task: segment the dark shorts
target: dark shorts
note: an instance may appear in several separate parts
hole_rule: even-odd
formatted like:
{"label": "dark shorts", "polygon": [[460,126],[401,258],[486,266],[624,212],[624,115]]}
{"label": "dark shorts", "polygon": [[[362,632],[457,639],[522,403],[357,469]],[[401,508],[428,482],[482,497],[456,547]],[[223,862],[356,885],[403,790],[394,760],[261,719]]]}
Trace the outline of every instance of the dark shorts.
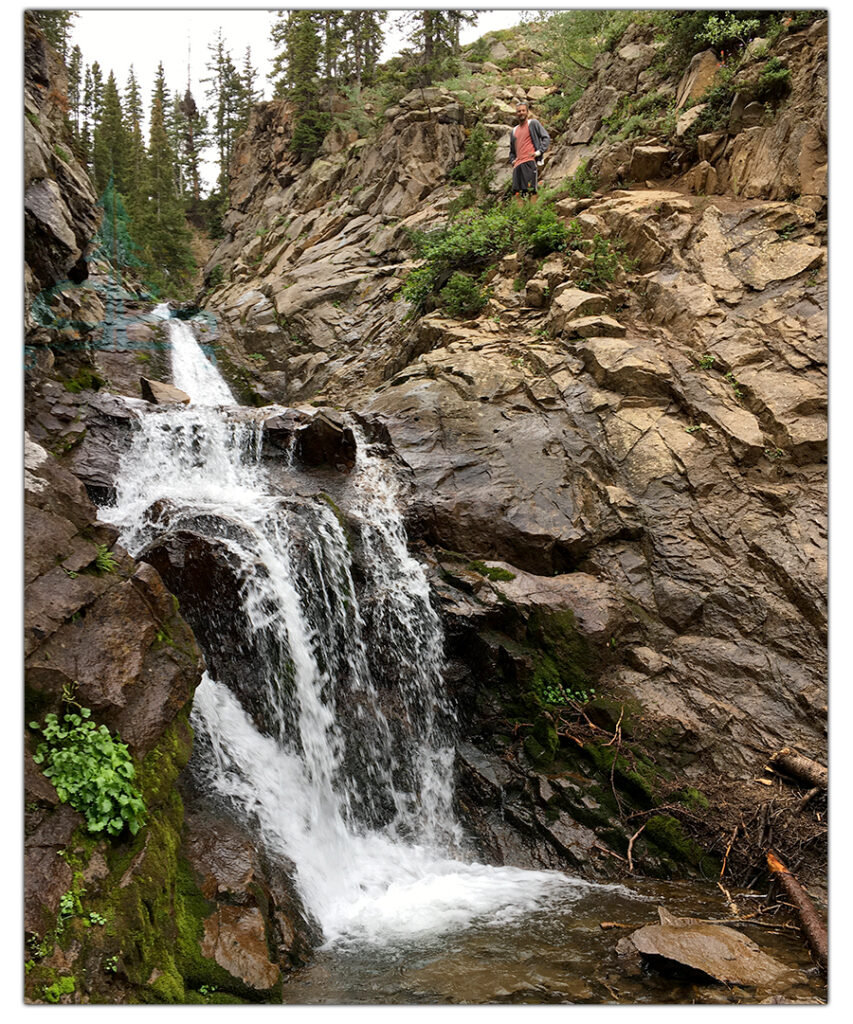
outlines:
{"label": "dark shorts", "polygon": [[512,188],[514,194],[527,193],[536,193],[537,189],[537,169],[535,160],[532,160],[513,168]]}

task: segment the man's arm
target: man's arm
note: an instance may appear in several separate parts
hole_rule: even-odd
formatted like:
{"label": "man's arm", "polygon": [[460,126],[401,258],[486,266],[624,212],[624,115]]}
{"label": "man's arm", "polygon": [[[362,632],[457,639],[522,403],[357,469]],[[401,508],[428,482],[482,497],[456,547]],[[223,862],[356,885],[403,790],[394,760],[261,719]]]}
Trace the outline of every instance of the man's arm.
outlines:
{"label": "man's arm", "polygon": [[515,127],[511,131],[510,139],[509,160],[511,164],[514,161],[515,157]]}
{"label": "man's arm", "polygon": [[536,147],[543,153],[549,148],[551,141],[549,134],[542,124],[537,119],[536,123],[539,139],[539,145]]}

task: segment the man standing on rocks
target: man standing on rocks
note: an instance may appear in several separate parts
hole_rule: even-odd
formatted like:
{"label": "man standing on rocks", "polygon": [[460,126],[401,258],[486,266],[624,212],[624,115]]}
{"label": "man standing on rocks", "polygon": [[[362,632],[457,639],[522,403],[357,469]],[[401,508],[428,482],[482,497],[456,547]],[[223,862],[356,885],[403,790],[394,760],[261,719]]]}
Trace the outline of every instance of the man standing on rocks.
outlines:
{"label": "man standing on rocks", "polygon": [[513,165],[513,191],[516,196],[529,196],[533,198],[537,193],[537,166],[542,166],[542,158],[551,141],[547,132],[538,120],[529,116],[529,108],[527,102],[522,102],[517,105],[518,124],[513,128],[510,139],[510,149],[509,158]]}

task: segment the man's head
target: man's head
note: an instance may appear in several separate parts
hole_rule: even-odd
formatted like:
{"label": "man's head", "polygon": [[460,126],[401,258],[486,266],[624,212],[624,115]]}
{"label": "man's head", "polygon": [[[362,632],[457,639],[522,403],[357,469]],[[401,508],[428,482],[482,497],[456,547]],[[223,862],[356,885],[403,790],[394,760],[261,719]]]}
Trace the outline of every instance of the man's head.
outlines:
{"label": "man's head", "polygon": [[529,109],[527,103],[518,103],[516,110],[517,118],[519,123],[526,121],[529,115]]}

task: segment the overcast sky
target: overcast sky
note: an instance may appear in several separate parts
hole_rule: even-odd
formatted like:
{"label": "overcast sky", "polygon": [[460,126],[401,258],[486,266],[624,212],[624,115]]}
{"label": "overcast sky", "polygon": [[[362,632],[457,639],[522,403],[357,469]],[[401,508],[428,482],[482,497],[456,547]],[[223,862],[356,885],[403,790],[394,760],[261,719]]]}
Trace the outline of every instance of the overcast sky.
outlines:
{"label": "overcast sky", "polygon": [[[259,69],[257,88],[263,90],[263,99],[271,99],[272,85],[267,76],[271,68],[274,52],[270,39],[270,28],[275,18],[274,10],[266,9],[135,9],[129,5],[121,9],[81,10],[73,23],[72,43],[80,46],[85,64],[100,63],[105,79],[110,70],[114,71],[119,89],[123,92],[131,63],[142,90],[147,110],[157,65],[162,60],[168,87],[173,91],[186,87],[188,60],[191,68],[191,88],[198,104],[204,105],[206,85],[201,81],[208,73],[205,66],[209,57],[209,45],[215,41],[219,29],[236,65],[241,68],[246,48],[251,47],[253,65]],[[472,41],[488,31],[515,25],[523,13],[518,9],[480,11],[477,25],[465,28],[461,34],[462,43]],[[387,60],[406,44],[402,34],[392,23],[403,10],[391,10],[386,23],[386,45],[381,60]],[[217,170],[209,159],[205,168],[208,186],[214,182]],[[313,8],[333,5],[314,2]],[[213,158],[212,149],[206,155]]]}

